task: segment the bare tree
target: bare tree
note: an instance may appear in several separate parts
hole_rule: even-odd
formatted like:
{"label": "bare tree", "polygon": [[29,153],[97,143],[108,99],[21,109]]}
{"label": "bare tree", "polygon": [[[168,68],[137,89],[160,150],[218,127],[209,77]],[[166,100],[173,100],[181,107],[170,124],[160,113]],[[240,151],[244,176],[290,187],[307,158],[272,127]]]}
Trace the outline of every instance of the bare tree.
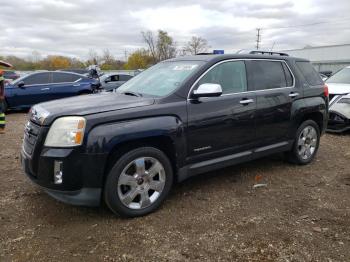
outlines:
{"label": "bare tree", "polygon": [[102,59],[105,64],[110,64],[110,65],[114,63],[114,61],[115,61],[113,56],[108,48],[107,48],[103,50]]}
{"label": "bare tree", "polygon": [[154,63],[156,63],[163,60],[175,57],[176,55],[177,50],[176,49],[176,45],[172,37],[168,35],[169,34],[165,31],[159,30],[158,33],[157,37],[154,36],[153,32],[149,31],[145,32],[141,32],[144,40],[148,47],[148,50],[154,61]]}
{"label": "bare tree", "polygon": [[189,42],[188,41],[186,45],[184,48],[184,53],[188,53],[192,55],[195,55],[199,53],[207,52],[209,47],[206,39],[199,37],[193,36]]}
{"label": "bare tree", "polygon": [[29,57],[29,61],[33,63],[38,63],[41,59],[42,58],[40,53],[38,51],[34,50]]}
{"label": "bare tree", "polygon": [[147,44],[148,48],[149,51],[154,61],[154,62],[158,62],[159,56],[158,58],[158,53],[156,49],[156,41],[155,39],[152,31],[148,31],[146,32],[142,32],[142,36],[145,43]]}
{"label": "bare tree", "polygon": [[100,61],[100,58],[98,54],[94,49],[90,49],[88,55],[88,62],[89,64],[98,65]]}

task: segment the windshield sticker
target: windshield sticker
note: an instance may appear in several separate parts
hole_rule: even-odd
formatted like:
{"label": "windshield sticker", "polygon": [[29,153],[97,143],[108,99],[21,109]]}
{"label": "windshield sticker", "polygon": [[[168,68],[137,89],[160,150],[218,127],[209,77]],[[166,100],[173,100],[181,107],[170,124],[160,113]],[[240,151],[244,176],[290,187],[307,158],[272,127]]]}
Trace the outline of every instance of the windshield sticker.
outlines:
{"label": "windshield sticker", "polygon": [[174,66],[173,70],[184,71],[190,71],[197,67],[199,65],[177,65],[175,66]]}

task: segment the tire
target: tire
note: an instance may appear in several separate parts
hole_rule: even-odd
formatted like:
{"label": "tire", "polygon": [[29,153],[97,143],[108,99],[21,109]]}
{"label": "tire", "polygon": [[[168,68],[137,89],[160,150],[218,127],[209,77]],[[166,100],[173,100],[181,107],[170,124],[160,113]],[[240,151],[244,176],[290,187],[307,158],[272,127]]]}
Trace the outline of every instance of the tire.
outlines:
{"label": "tire", "polygon": [[299,127],[296,133],[294,144],[292,149],[287,154],[287,158],[289,162],[301,165],[306,165],[313,161],[317,153],[319,147],[320,139],[320,130],[318,125],[315,121],[311,120],[305,120]]}
{"label": "tire", "polygon": [[173,182],[173,172],[171,164],[167,156],[161,151],[152,147],[142,147],[130,151],[119,158],[109,172],[105,182],[104,193],[104,199],[107,206],[116,214],[126,217],[134,217],[143,216],[156,210],[162,203],[168,195],[171,189]]}

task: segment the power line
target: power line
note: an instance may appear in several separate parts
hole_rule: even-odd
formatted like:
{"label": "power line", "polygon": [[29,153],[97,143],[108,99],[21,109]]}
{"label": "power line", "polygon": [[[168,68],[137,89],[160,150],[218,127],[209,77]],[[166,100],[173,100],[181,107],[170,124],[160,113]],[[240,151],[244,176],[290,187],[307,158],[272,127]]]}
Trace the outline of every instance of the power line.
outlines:
{"label": "power line", "polygon": [[324,21],[312,23],[296,25],[280,27],[277,27],[263,28],[264,30],[275,29],[284,29],[293,28],[304,27],[317,25],[324,24],[330,24],[335,23],[337,24],[342,23],[346,21],[350,20],[350,18],[344,18],[342,19],[338,19],[331,21]]}

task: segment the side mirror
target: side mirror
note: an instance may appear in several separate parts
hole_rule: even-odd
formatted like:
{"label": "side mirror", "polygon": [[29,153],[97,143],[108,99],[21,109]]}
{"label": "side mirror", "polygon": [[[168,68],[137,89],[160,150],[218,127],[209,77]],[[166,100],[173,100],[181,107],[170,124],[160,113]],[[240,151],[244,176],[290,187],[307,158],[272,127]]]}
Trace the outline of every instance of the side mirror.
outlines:
{"label": "side mirror", "polygon": [[26,84],[22,81],[20,81],[17,85],[18,87],[23,89],[25,85]]}
{"label": "side mirror", "polygon": [[222,88],[220,84],[206,83],[205,84],[201,84],[193,93],[192,96],[193,98],[208,97],[217,97],[222,95]]}

